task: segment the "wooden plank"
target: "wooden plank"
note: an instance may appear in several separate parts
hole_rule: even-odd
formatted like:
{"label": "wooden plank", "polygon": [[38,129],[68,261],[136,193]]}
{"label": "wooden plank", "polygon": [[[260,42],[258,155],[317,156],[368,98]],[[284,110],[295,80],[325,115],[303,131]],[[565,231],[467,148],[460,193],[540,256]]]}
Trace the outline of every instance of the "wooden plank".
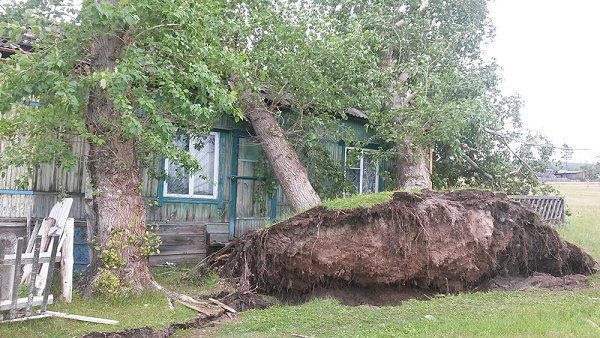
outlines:
{"label": "wooden plank", "polygon": [[182,235],[202,235],[206,232],[206,228],[203,224],[199,224],[187,224],[167,225],[159,226],[159,228],[156,232],[156,234],[161,235],[175,234]]}
{"label": "wooden plank", "polygon": [[18,297],[18,289],[19,285],[18,281],[20,280],[21,272],[21,257],[24,244],[24,239],[22,238],[17,239],[16,257],[15,261],[17,262],[15,266],[13,282],[13,286],[11,304],[9,319],[13,319],[16,317],[16,313]]}
{"label": "wooden plank", "polygon": [[[13,287],[14,280],[13,280],[15,265],[0,265],[0,300],[12,299],[11,298]],[[16,252],[17,239],[14,235],[10,234],[5,234],[0,237],[0,257],[2,257],[8,253]]]}
{"label": "wooden plank", "polygon": [[35,291],[35,282],[37,275],[39,264],[40,247],[41,241],[41,236],[36,236],[34,239],[35,243],[34,244],[33,260],[31,266],[32,270],[31,271],[31,278],[29,279],[28,294],[28,302],[26,307],[25,314],[27,316],[31,315],[31,312],[33,304],[33,299]]}
{"label": "wooden plank", "polygon": [[208,242],[210,245],[217,244],[223,244],[229,242],[229,235],[227,234],[208,234],[207,237],[208,238]]}
{"label": "wooden plank", "polygon": [[206,257],[206,253],[195,253],[193,254],[186,254],[164,255],[156,255],[150,256],[149,261],[150,265],[157,265],[164,264],[167,262],[175,263],[186,262],[198,262]]}
{"label": "wooden plank", "polygon": [[[48,298],[49,295],[55,269],[55,263],[48,263],[48,271],[42,280],[43,280],[44,284],[43,290],[40,290],[40,292],[44,292],[42,294],[38,293],[38,296],[41,295],[43,296],[43,301],[41,305],[41,313],[43,314],[46,310]],[[53,235],[52,241],[51,262],[55,261],[58,249],[59,243],[59,235]]]}
{"label": "wooden plank", "polygon": [[[12,300],[6,300],[4,301],[0,301],[0,311],[3,311],[10,310],[12,306]],[[18,298],[16,302],[16,309],[21,309],[26,307],[28,302],[28,298]],[[43,298],[44,297],[38,296],[37,297],[33,297],[32,306],[38,306],[42,304]],[[47,304],[52,304],[53,302],[53,296],[49,295]]]}
{"label": "wooden plank", "polygon": [[59,312],[49,311],[44,312],[54,317],[77,320],[82,321],[100,324],[116,325],[119,324],[119,321],[107,319],[92,317],[76,315],[73,315]]}
{"label": "wooden plank", "polygon": [[213,223],[211,224],[206,224],[206,233],[229,233],[229,223]]}
{"label": "wooden plank", "polygon": [[[3,260],[0,260],[0,265],[14,265],[16,261],[16,258],[14,254],[6,255]],[[28,254],[21,254],[21,264],[32,264],[34,256],[32,252]],[[39,263],[50,263],[50,255],[49,251],[44,253],[40,253]],[[62,258],[59,252],[56,257],[56,261]]]}
{"label": "wooden plank", "polygon": [[74,240],[74,218],[68,218],[63,234],[64,242],[61,249],[61,263],[60,267],[61,293],[61,298],[68,303],[72,303],[72,292],[73,286],[72,282],[73,278],[74,250],[73,244]]}
{"label": "wooden plank", "polygon": [[198,246],[196,247],[204,246],[205,239],[205,235],[189,235],[185,236],[173,235],[166,235],[161,237],[160,235],[162,243],[161,247],[164,246]]}
{"label": "wooden plank", "polygon": [[[37,237],[41,227],[42,223],[37,220],[36,219],[35,226],[32,233],[30,234],[28,244],[26,251],[26,253],[28,253],[32,252],[33,245]],[[53,219],[52,223],[54,221]],[[33,242],[32,240],[33,238]]]}
{"label": "wooden plank", "polygon": [[23,321],[39,319],[45,318],[52,317],[51,315],[46,313],[46,314],[32,316],[24,317],[17,318],[9,320],[0,320],[0,324],[1,323],[22,322]]}

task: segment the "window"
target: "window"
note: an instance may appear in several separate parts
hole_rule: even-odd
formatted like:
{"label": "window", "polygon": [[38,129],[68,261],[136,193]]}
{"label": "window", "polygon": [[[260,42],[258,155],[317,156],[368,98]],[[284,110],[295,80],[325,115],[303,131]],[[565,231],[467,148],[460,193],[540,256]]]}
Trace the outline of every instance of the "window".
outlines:
{"label": "window", "polygon": [[378,192],[379,190],[379,166],[375,156],[375,151],[366,149],[348,147],[345,154],[346,174],[346,178],[352,182],[353,182],[357,193],[362,194]]}
{"label": "window", "polygon": [[187,173],[181,165],[165,160],[165,167],[168,177],[164,183],[164,196],[168,197],[191,198],[217,199],[218,195],[217,185],[218,181],[219,147],[219,133],[213,132],[201,139],[195,138],[182,137],[175,142],[176,145],[186,150],[195,158],[200,162],[201,170],[192,174]]}

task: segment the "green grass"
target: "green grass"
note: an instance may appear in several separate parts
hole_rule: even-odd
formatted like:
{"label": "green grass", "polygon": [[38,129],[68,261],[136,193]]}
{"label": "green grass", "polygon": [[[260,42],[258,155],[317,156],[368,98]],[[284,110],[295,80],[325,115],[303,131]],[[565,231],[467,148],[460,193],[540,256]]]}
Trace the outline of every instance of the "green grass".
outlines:
{"label": "green grass", "polygon": [[[584,291],[562,292],[543,291],[474,293],[440,297],[429,301],[408,301],[399,306],[378,308],[365,306],[351,307],[342,305],[333,300],[317,300],[298,306],[280,306],[260,311],[251,311],[240,314],[237,322],[221,325],[213,335],[225,337],[288,337],[295,334],[318,337],[452,337],[456,336],[467,337],[600,337],[600,281],[600,274],[591,277],[592,287]],[[600,261],[600,186],[558,185],[558,189],[566,198],[573,216],[569,217],[569,223],[560,229],[561,236],[566,239],[581,246]],[[359,205],[371,205],[387,200],[384,195],[359,197],[351,201],[335,200],[324,203],[331,209],[349,208]]]}
{"label": "green grass", "polygon": [[561,194],[565,196],[568,208],[572,214],[567,219],[567,224],[559,231],[565,239],[581,246],[590,254],[600,261],[600,183],[553,183],[554,187],[558,189]]}
{"label": "green grass", "polygon": [[349,209],[360,207],[368,207],[377,204],[385,202],[391,200],[393,192],[381,192],[377,193],[361,195],[355,195],[348,197],[344,198],[340,198],[329,200],[324,201],[323,204],[324,207],[330,210],[334,210]]}
{"label": "green grass", "polygon": [[[0,324],[0,337],[73,337],[81,335],[87,332],[100,331],[118,331],[131,328],[149,327],[157,329],[165,327],[172,323],[185,322],[197,317],[197,313],[179,304],[174,303],[175,309],[170,311],[165,293],[157,292],[147,292],[139,296],[130,296],[122,299],[96,298],[87,300],[81,299],[76,293],[71,304],[60,302],[48,306],[48,310],[72,314],[118,320],[118,325],[107,325],[88,323],[79,321],[55,318],[47,318],[23,322]],[[197,294],[208,288],[214,287],[215,279],[202,280],[191,278],[181,280],[180,276],[191,269],[193,265],[179,265],[175,267],[153,267],[152,271],[158,283],[165,287],[180,292],[190,294]]]}

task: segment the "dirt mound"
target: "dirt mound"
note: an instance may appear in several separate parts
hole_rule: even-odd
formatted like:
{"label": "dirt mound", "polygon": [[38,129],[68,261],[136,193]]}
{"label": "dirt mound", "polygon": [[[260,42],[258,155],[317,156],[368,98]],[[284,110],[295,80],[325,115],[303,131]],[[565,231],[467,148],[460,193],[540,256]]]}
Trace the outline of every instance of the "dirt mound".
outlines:
{"label": "dirt mound", "polygon": [[596,263],[590,256],[574,245],[563,241],[551,227],[545,225],[539,216],[531,209],[508,199],[502,194],[473,190],[464,190],[452,192],[395,193],[391,201],[366,208],[332,211],[317,207],[283,222],[245,235],[209,262],[224,277],[237,279],[240,290],[256,289],[267,293],[305,294],[319,287],[334,288],[349,286],[372,288],[383,286],[407,286],[444,292],[469,290],[497,276],[529,276],[536,272],[559,276],[574,274],[591,274]]}
{"label": "dirt mound", "polygon": [[536,273],[534,275],[527,277],[497,277],[485,283],[481,286],[481,290],[488,291],[521,291],[535,288],[536,289],[544,289],[556,291],[573,291],[588,288],[590,285],[588,278],[585,276],[580,274],[557,277],[548,274]]}

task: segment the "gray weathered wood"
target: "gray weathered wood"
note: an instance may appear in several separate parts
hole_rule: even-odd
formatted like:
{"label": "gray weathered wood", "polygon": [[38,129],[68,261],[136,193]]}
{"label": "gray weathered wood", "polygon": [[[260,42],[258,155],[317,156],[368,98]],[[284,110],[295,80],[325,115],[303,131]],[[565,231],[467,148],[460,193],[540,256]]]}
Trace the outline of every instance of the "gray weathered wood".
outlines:
{"label": "gray weathered wood", "polygon": [[60,267],[61,293],[61,298],[69,304],[72,300],[72,285],[73,271],[74,257],[73,253],[74,231],[74,218],[68,218],[63,234],[64,241],[61,250],[61,263]]}
{"label": "gray weathered wood", "polygon": [[35,291],[35,282],[38,270],[39,262],[40,248],[41,240],[41,236],[37,236],[34,240],[33,251],[34,249],[33,255],[33,259],[31,265],[32,269],[31,274],[31,278],[29,279],[28,294],[28,301],[27,306],[25,312],[25,316],[30,316],[31,314],[33,303],[33,299]]}
{"label": "gray weathered wood", "polygon": [[107,319],[91,317],[86,316],[74,315],[69,314],[65,313],[50,311],[46,311],[45,313],[50,315],[54,317],[77,320],[82,321],[101,324],[115,325],[119,323],[119,321]]}
{"label": "gray weathered wood", "polygon": [[[52,228],[55,226],[56,220],[52,218],[45,218],[42,222],[38,231],[35,237],[31,237],[31,239],[36,241],[38,240],[38,236],[42,236],[39,243],[41,252],[45,254],[47,243],[47,237],[50,230]],[[31,266],[31,262],[21,262],[26,265],[23,268],[23,273],[20,282],[23,284],[28,282],[30,277],[32,268]],[[30,254],[33,244],[31,240],[27,247],[26,254]],[[42,254],[41,257],[45,257]]]}
{"label": "gray weathered wood", "polygon": [[[49,295],[55,269],[55,263],[48,263],[48,270],[46,276],[45,284],[43,288],[43,301],[41,305],[41,309],[40,311],[42,315],[46,310],[48,297]],[[55,262],[59,244],[59,235],[53,235],[51,243],[52,243],[51,256],[51,262]]]}
{"label": "gray weathered wood", "polygon": [[[12,308],[13,304],[12,305],[12,300],[6,300],[4,301],[0,301],[0,311],[4,311],[9,310]],[[28,298],[23,297],[25,298],[18,298],[16,302],[16,309],[21,309],[27,307],[28,302]],[[32,305],[33,306],[38,306],[42,304],[43,298],[44,297],[38,296],[34,297],[33,296]],[[49,295],[47,302],[48,304],[52,304],[53,302],[53,296]]]}
{"label": "gray weathered wood", "polygon": [[[48,218],[54,218],[56,221],[55,226],[50,229],[47,236],[53,236],[52,239],[45,238],[50,243],[45,244],[43,240],[41,247],[43,249],[47,248],[49,249],[56,244],[59,250],[61,245],[53,242],[62,242],[62,236],[67,219],[70,212],[73,201],[73,198],[65,198],[53,207]],[[52,263],[43,263],[41,269],[36,280],[36,286],[38,289],[38,294],[40,296],[48,277],[48,271]]]}
{"label": "gray weathered wood", "polygon": [[229,223],[209,223],[211,224],[206,224],[206,232],[209,233],[229,233]]}
{"label": "gray weathered wood", "polygon": [[[21,257],[21,264],[32,264],[34,256],[32,252],[27,254],[22,254]],[[13,255],[5,255],[4,259],[0,261],[2,261],[2,264],[15,264],[16,260],[16,258],[15,254],[11,254]],[[40,255],[38,263],[49,263],[50,261],[50,252],[43,252],[45,253],[40,253]],[[61,258],[61,254],[57,254],[56,260],[59,260]]]}
{"label": "gray weathered wood", "polygon": [[[0,300],[5,300],[10,298],[12,294],[14,270],[15,268],[13,264],[9,265],[0,265]],[[16,252],[17,239],[15,235],[9,234],[0,234],[0,258],[0,262],[6,254],[11,254]]]}
{"label": "gray weathered wood", "polygon": [[[16,316],[19,283],[21,271],[21,264],[17,263],[14,270],[13,287],[11,298],[11,306],[9,318],[13,320]],[[20,262],[20,260],[24,244],[24,239],[20,237],[17,241],[16,256],[16,262]]]}

